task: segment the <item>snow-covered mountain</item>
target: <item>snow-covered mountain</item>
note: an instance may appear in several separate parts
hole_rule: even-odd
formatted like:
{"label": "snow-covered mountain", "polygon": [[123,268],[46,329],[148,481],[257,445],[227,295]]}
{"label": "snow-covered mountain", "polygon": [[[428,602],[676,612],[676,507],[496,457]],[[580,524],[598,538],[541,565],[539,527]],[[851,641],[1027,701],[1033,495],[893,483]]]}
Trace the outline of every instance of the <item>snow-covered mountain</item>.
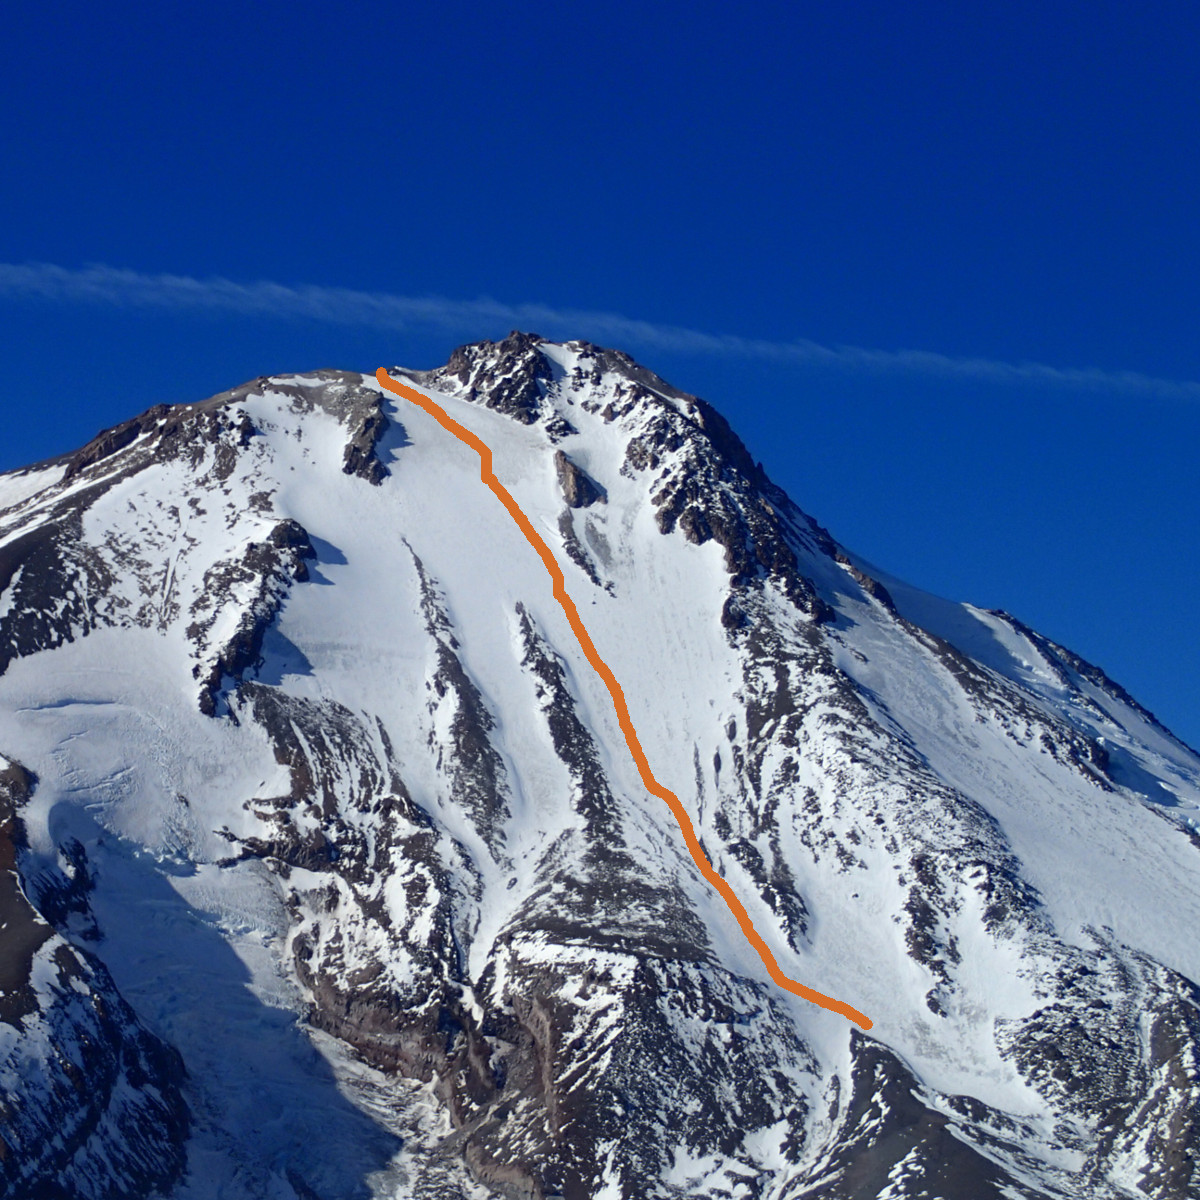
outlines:
{"label": "snow-covered mountain", "polygon": [[786,974],[869,1015],[869,1032],[779,988],[689,854],[670,809],[644,789],[605,686],[583,654],[533,547],[480,476],[479,455],[372,377],[334,371],[262,379],[198,404],[154,408],[68,456],[0,477],[0,1196],[339,1199],[629,1198],[1184,1197],[1200,1195],[1200,760],[1103,673],[1005,614],[937,600],[856,559],[771,483],[718,413],[617,352],[519,334],[459,349],[438,371],[391,371],[492,447],[496,475],[553,550],[596,648],[619,682],[654,775],[681,799],[704,847]]}

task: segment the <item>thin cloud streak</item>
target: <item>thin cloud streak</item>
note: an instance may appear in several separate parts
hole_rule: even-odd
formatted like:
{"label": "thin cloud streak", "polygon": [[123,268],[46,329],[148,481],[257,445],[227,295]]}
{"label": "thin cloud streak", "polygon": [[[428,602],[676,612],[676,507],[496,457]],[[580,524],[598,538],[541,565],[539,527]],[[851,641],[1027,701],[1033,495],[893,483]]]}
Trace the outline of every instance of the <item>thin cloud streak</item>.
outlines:
{"label": "thin cloud streak", "polygon": [[1164,379],[1133,372],[1114,372],[1091,368],[1062,368],[1040,363],[956,357],[920,350],[891,351],[847,345],[828,346],[805,339],[784,342],[708,333],[679,326],[650,323],[611,313],[555,308],[539,304],[507,304],[486,298],[466,302],[435,297],[414,297],[321,286],[290,286],[266,281],[245,284],[218,277],[204,279],[168,274],[147,274],[100,264],[73,269],[45,263],[0,264],[0,297],[32,298],[48,302],[88,302],[114,307],[205,311],[401,330],[419,326],[474,331],[505,326],[680,354],[692,354],[895,374],[929,376],[1004,384],[1027,384],[1164,399],[1200,399],[1200,382]]}

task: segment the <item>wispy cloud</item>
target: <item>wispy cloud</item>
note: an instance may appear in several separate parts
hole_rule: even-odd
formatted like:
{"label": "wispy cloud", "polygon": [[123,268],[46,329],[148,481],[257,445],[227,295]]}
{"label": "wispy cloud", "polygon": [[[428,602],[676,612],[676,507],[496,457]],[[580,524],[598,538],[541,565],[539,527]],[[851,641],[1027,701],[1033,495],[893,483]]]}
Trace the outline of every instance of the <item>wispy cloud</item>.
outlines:
{"label": "wispy cloud", "polygon": [[400,330],[423,327],[470,331],[522,328],[565,337],[584,337],[616,346],[856,370],[1088,390],[1167,399],[1200,399],[1200,382],[1165,379],[1135,372],[1059,367],[1033,362],[1009,362],[977,357],[955,357],[924,350],[882,350],[849,345],[825,345],[806,339],[778,341],[712,333],[676,326],[647,322],[612,313],[557,308],[535,303],[509,304],[486,298],[467,301],[317,286],[292,286],[271,282],[240,283],[219,277],[203,279],[169,274],[148,274],[99,264],[74,270],[51,264],[0,264],[0,297],[35,298],[52,302],[89,302],[115,307],[210,311]]}

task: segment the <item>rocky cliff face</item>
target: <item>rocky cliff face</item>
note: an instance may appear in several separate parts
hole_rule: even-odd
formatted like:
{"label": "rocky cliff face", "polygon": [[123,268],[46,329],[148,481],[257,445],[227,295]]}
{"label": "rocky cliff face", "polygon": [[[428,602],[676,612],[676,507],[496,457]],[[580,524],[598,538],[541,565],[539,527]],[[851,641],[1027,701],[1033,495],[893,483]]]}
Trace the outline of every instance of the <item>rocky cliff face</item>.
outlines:
{"label": "rocky cliff face", "polygon": [[23,1196],[648,1198],[653,1197],[1189,1197],[1200,1187],[1197,1038],[1200,950],[1200,761],[1101,672],[1007,616],[935,600],[857,560],[770,483],[720,415],[617,352],[517,334],[457,350],[443,369],[392,374],[428,394],[493,448],[495,471],[554,550],[588,630],[621,685],[655,775],[682,798],[704,846],[788,974],[869,1014],[869,1033],[778,989],[686,851],[669,810],[643,790],[606,691],[580,651],[533,550],[479,477],[479,458],[414,406],[399,406],[372,378],[334,372],[262,380],[196,405],[155,408],[66,457],[0,479],[0,750],[11,757],[0,798],[0,987],[0,1195]]}
{"label": "rocky cliff face", "polygon": [[[80,1195],[139,1196],[175,1183],[183,1165],[190,1116],[181,1094],[184,1071],[178,1055],[148,1032],[116,989],[104,965],[79,944],[60,936],[28,899],[15,866],[26,841],[18,811],[31,801],[35,781],[19,763],[9,762],[0,772],[0,1187],[5,1195],[68,1199]],[[43,910],[59,915],[87,888],[86,877],[73,873],[65,886],[39,894],[38,879],[26,885]]]}

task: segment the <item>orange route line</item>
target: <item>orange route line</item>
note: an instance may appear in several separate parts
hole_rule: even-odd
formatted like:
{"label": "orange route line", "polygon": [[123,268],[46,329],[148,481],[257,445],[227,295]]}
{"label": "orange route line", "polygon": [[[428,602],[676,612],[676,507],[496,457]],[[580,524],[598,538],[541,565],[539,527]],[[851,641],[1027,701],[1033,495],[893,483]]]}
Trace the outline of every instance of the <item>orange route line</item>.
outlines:
{"label": "orange route line", "polygon": [[543,562],[553,582],[553,595],[561,606],[587,659],[609,690],[619,723],[646,790],[667,804],[678,823],[686,846],[703,876],[721,896],[775,983],[781,988],[823,1008],[838,1013],[867,1031],[874,1023],[851,1005],[816,991],[785,975],[752,921],[743,904],[726,880],[713,868],[698,839],[688,813],[678,797],[655,779],[630,717],[622,688],[599,654],[566,588],[564,575],[551,550],[514,499],[492,471],[492,450],[476,435],[448,415],[438,404],[418,391],[392,379],[382,367],[375,376],[385,389],[417,405],[448,431],[481,455],[481,478],[502,503]]}

